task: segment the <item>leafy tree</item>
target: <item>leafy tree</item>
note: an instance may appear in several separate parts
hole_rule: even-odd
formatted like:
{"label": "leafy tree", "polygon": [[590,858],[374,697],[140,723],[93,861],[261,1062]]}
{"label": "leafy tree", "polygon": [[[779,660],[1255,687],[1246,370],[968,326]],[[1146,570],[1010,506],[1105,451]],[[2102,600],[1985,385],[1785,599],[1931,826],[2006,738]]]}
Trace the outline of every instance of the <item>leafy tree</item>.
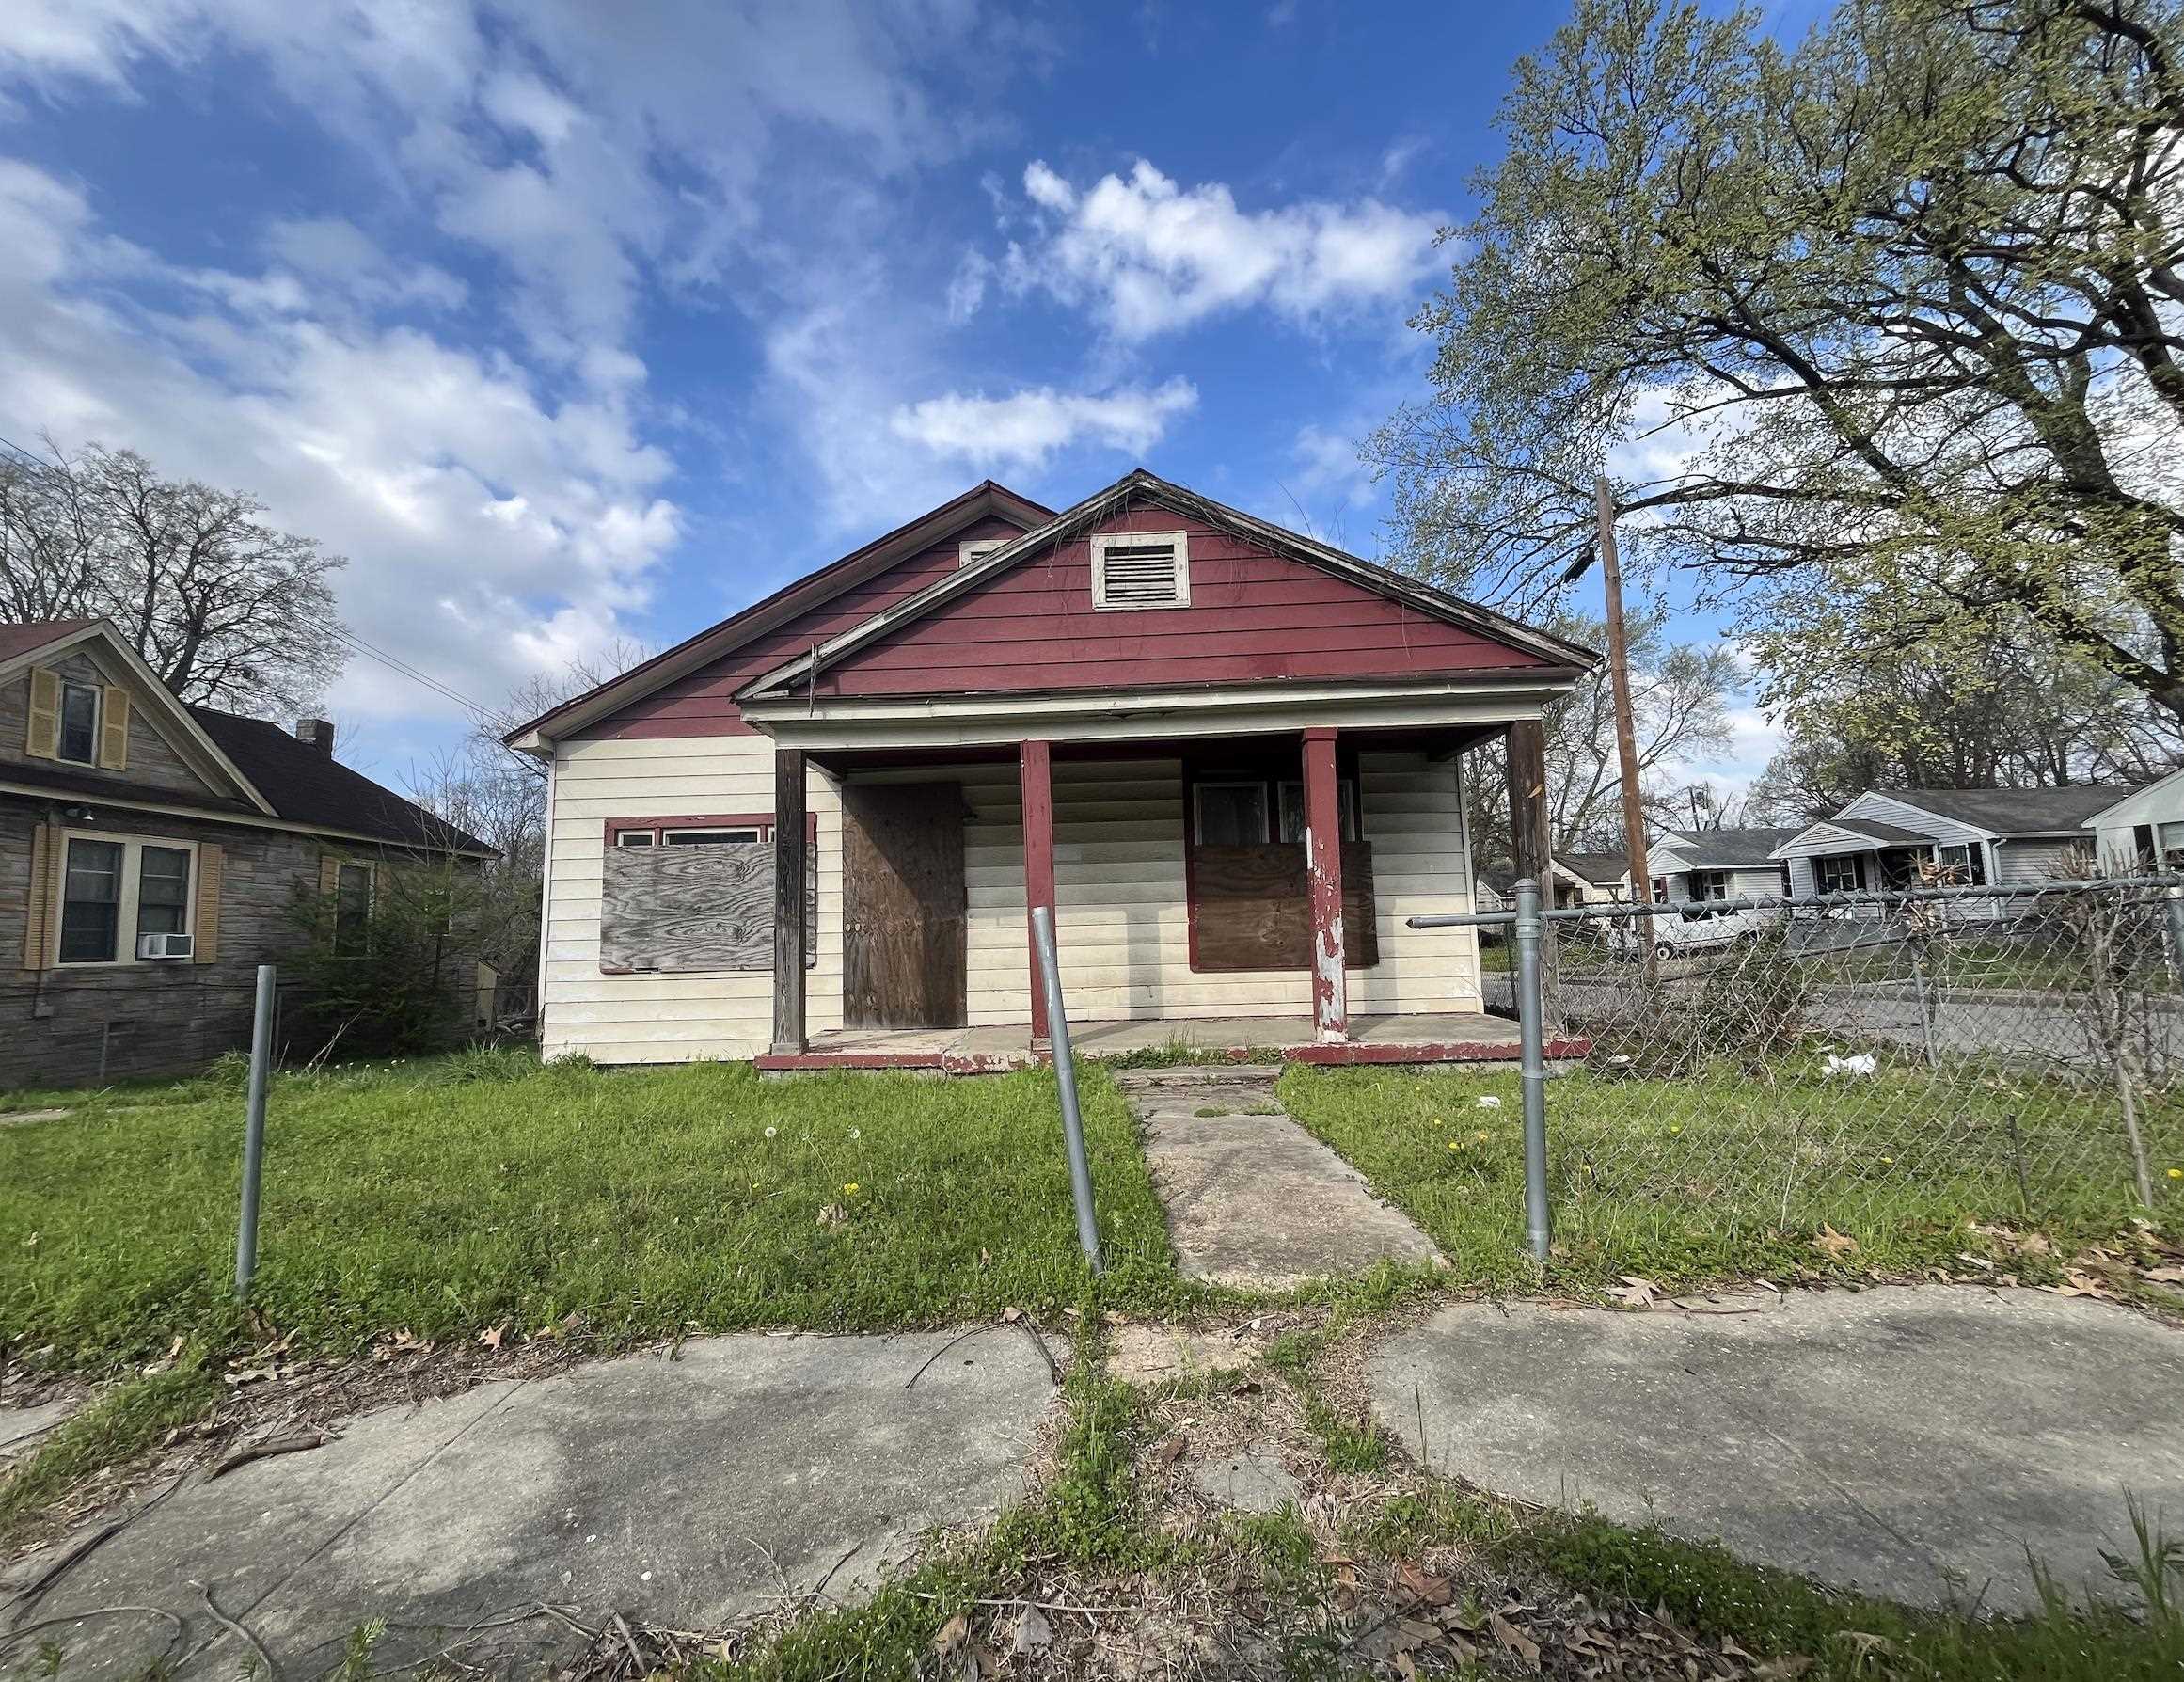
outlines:
{"label": "leafy tree", "polygon": [[[1449,287],[1415,320],[1438,344],[1431,401],[1396,416],[1368,448],[1392,477],[1410,564],[1432,577],[1494,571],[1492,596],[1535,602],[1591,528],[1593,474],[1607,465],[1620,506],[1647,531],[1642,555],[1697,568],[1710,592],[1739,594],[1755,579],[1792,582],[1809,597],[1946,577],[1946,593],[1920,599],[1931,624],[2019,615],[2062,647],[2171,713],[2184,713],[2184,87],[2177,0],[1848,0],[1798,45],[1779,45],[1750,9],[1718,16],[1667,0],[1584,0],[1541,55],[1521,60],[1500,117],[1507,153],[1480,182],[1479,216],[1447,236],[1459,253]],[[1802,700],[1825,671],[1787,658],[1812,623],[1766,590],[1746,628],[1780,705]],[[1959,658],[1978,643],[1935,633],[1933,646]]]}
{"label": "leafy tree", "polygon": [[448,857],[413,859],[383,858],[375,862],[368,918],[336,894],[298,886],[289,912],[300,941],[283,962],[285,977],[297,985],[288,1033],[289,1043],[308,1056],[407,1054],[443,1048],[467,1028],[484,880],[474,865]]}
{"label": "leafy tree", "polygon": [[0,621],[106,617],[182,700],[257,714],[309,708],[340,672],[346,659],[330,580],[345,560],[322,552],[316,540],[285,532],[263,522],[264,505],[245,492],[165,479],[138,453],[91,445],[72,457],[48,442],[45,457],[0,451]]}
{"label": "leafy tree", "polygon": [[1906,598],[1884,592],[1877,599],[1806,607],[1812,629],[1798,657],[1813,663],[1783,746],[1751,792],[1752,810],[1789,823],[1827,815],[1869,787],[2036,787],[2085,782],[2144,782],[2164,773],[2184,753],[2176,719],[2018,616],[1960,616],[1937,633],[1916,634],[1902,625]]}

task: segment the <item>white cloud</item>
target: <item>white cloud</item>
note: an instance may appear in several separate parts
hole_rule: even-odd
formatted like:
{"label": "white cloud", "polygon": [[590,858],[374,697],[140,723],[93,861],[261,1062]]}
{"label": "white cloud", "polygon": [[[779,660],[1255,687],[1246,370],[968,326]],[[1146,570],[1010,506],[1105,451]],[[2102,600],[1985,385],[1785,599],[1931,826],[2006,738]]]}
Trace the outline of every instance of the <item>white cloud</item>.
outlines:
{"label": "white cloud", "polygon": [[1337,497],[1346,506],[1367,507],[1376,500],[1377,491],[1369,470],[1361,459],[1356,441],[1314,423],[1300,428],[1292,447],[1298,490],[1307,497]]}
{"label": "white cloud", "polygon": [[946,299],[947,313],[951,322],[959,325],[970,320],[981,308],[992,268],[991,262],[977,250],[965,252],[949,285]]}
{"label": "white cloud", "polygon": [[1227,311],[1263,306],[1296,323],[1405,295],[1436,268],[1433,238],[1444,218],[1435,214],[1404,212],[1369,198],[1349,204],[1303,202],[1259,212],[1240,211],[1228,187],[1215,182],[1186,189],[1141,159],[1126,178],[1109,173],[1082,194],[1043,162],[1033,160],[1022,181],[1038,226],[1036,235],[1009,246],[1004,273],[1014,290],[1043,289],[1065,302],[1091,308],[1108,330],[1123,341],[1141,341]]}
{"label": "white cloud", "polygon": [[[625,614],[644,602],[657,562],[677,538],[680,514],[658,491],[672,464],[639,439],[627,406],[610,396],[552,397],[508,357],[454,348],[416,328],[295,310],[291,291],[265,276],[162,268],[151,255],[103,235],[80,191],[22,163],[0,160],[0,434],[20,438],[48,427],[66,443],[94,439],[141,449],[166,471],[249,488],[265,499],[276,520],[352,559],[338,584],[343,616],[356,631],[484,703],[562,651],[611,643]],[[434,708],[413,686],[359,659],[332,697],[337,706],[368,714],[412,714]],[[145,301],[165,294],[193,300],[186,313]],[[141,279],[144,297],[115,296],[119,281]]]}
{"label": "white cloud", "polygon": [[1163,437],[1170,421],[1195,408],[1198,394],[1188,381],[1178,377],[1153,389],[1131,388],[1095,395],[1039,387],[999,397],[953,392],[896,408],[889,422],[894,434],[930,452],[980,465],[1034,469],[1064,449],[1084,444],[1141,456]]}

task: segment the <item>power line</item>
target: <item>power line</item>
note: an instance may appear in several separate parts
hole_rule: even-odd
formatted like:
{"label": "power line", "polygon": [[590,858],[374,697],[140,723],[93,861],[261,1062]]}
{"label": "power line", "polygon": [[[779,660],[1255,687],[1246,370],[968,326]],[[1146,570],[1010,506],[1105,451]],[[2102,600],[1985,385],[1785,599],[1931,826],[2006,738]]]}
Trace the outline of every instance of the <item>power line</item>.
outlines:
{"label": "power line", "polygon": [[379,662],[397,674],[429,689],[467,710],[481,722],[491,722],[494,716],[489,709],[441,681],[379,648],[340,625],[329,623],[325,627],[336,639],[351,649]]}

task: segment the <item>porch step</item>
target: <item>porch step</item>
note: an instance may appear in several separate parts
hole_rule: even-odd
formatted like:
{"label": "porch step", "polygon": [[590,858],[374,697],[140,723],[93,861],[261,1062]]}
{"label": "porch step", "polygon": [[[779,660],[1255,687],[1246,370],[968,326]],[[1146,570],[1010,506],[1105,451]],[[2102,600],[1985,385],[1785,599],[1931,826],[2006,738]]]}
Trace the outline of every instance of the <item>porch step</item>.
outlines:
{"label": "porch step", "polygon": [[1212,1087],[1249,1087],[1271,1090],[1283,1072],[1284,1065],[1226,1063],[1114,1071],[1115,1084],[1125,1092]]}

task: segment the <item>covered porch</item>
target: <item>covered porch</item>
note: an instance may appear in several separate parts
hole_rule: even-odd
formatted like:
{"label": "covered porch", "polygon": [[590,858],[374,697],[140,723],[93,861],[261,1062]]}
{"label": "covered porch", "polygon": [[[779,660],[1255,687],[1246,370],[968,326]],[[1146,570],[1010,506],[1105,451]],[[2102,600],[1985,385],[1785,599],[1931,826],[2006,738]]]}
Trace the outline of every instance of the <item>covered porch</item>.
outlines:
{"label": "covered porch", "polygon": [[[1042,907],[1054,918],[1065,1001],[1077,1051],[1093,1058],[1176,1049],[1197,1058],[1321,1063],[1476,1063],[1516,1058],[1516,1025],[1486,1013],[1471,931],[1412,930],[1409,916],[1469,908],[1474,863],[1463,811],[1463,754],[1510,733],[1522,763],[1547,685],[1494,674],[1311,697],[1285,685],[1249,695],[999,696],[933,706],[746,703],[750,721],[775,739],[774,1034],[760,1069],[904,1068],[967,1073],[1025,1066],[1051,1057],[1051,1031],[1029,918]],[[831,795],[841,813],[838,919],[798,917],[816,859],[798,845],[808,787]]]}

